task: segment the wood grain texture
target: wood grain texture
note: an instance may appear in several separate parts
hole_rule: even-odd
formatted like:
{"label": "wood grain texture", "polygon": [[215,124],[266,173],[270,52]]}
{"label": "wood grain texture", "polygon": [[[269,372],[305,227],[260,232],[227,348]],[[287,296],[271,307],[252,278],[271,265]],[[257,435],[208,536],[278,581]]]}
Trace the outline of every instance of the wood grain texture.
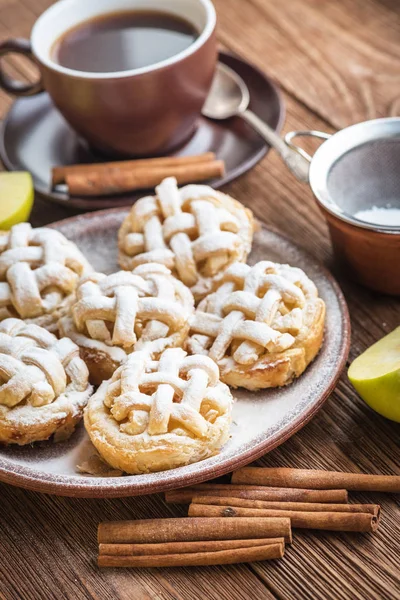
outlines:
{"label": "wood grain texture", "polygon": [[[283,560],[276,563],[185,569],[99,571],[96,566],[96,528],[101,520],[185,516],[186,506],[165,505],[160,496],[115,500],[90,500],[49,497],[0,484],[0,600],[36,600],[56,598],[110,600],[197,600],[201,598],[235,600],[254,598],[262,600],[396,600],[400,595],[398,556],[400,551],[399,506],[395,496],[376,494],[352,494],[353,501],[375,503],[382,505],[382,523],[376,535],[297,532]],[[328,131],[368,117],[400,113],[400,16],[397,0],[291,0],[287,3],[268,0],[215,0],[219,17],[219,37],[223,45],[242,55],[276,78],[283,89],[288,111],[285,130],[314,128]],[[334,266],[326,226],[308,188],[298,182],[285,170],[278,157],[271,153],[254,170],[225,189],[252,208],[257,216],[323,261],[337,276],[348,301],[354,330],[350,359],[399,324],[400,302],[369,292],[352,283]],[[399,474],[400,427],[372,412],[354,392],[344,373],[336,390],[320,412],[303,430],[257,463],[266,466],[287,466]],[[51,2],[47,0],[0,0],[0,38],[27,35],[34,20]],[[36,225],[71,216],[71,212],[37,199],[31,221]],[[12,60],[12,72],[33,76],[32,68],[22,60]],[[12,100],[0,93],[0,114],[4,114]]]}
{"label": "wood grain texture", "polygon": [[[395,11],[395,1],[389,7],[380,2],[368,2],[366,10],[362,0],[355,2],[351,0],[336,2],[309,0],[293,0],[277,4],[270,0],[247,0],[245,11],[241,0],[216,0],[221,26],[221,39],[241,54],[245,53],[259,66],[265,69],[280,82],[284,89],[293,95],[335,127],[339,128],[364,119],[399,114],[400,104],[399,74],[400,48],[398,42],[400,34],[400,23]],[[365,26],[364,13],[368,13],[368,27]]]}

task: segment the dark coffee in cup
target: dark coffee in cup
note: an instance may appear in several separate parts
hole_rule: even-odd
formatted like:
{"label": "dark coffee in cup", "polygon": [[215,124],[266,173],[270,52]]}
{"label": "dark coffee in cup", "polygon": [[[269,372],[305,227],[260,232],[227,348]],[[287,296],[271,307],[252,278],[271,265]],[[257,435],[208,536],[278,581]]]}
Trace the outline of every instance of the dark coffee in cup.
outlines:
{"label": "dark coffee in cup", "polygon": [[165,12],[136,10],[109,13],[90,19],[67,31],[56,40],[51,52],[52,59],[62,66],[71,69],[88,72],[115,72],[147,67],[168,59],[185,50],[197,39],[199,33],[189,21]]}
{"label": "dark coffee in cup", "polygon": [[33,95],[45,90],[70,126],[95,149],[112,157],[125,156],[131,157],[167,154],[182,145],[194,132],[205,100],[211,87],[217,59],[215,10],[210,0],[58,0],[41,15],[34,25],[30,40],[12,39],[0,43],[0,58],[9,53],[21,53],[31,57],[39,67],[42,80],[26,84],[10,77],[0,65],[0,88],[19,96]]}

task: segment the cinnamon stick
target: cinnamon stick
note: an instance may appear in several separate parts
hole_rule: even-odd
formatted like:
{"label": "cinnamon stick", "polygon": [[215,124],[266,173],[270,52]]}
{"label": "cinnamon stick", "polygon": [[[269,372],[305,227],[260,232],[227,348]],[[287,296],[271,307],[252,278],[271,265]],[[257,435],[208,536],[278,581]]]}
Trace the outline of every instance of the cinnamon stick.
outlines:
{"label": "cinnamon stick", "polygon": [[246,485],[212,484],[200,484],[190,487],[182,488],[165,492],[165,500],[167,503],[188,504],[192,501],[193,496],[199,495],[203,496],[251,499],[258,500],[284,502],[288,501],[301,502],[334,503],[346,503],[348,499],[347,491],[343,489],[321,490],[281,488]]}
{"label": "cinnamon stick", "polygon": [[242,508],[230,506],[219,506],[196,504],[191,503],[188,513],[190,517],[202,517],[215,518],[219,517],[266,518],[290,517],[292,527],[297,528],[353,532],[374,532],[378,527],[380,518],[369,513],[322,512],[314,512],[298,511]]}
{"label": "cinnamon stick", "polygon": [[400,476],[390,476],[370,474],[350,473],[345,473],[333,471],[313,470],[307,470],[287,468],[269,468],[248,467],[235,471],[232,475],[232,483],[249,484],[285,487],[292,488],[307,488],[324,489],[343,488],[353,491],[388,492],[400,493]]}
{"label": "cinnamon stick", "polygon": [[188,164],[173,166],[154,166],[132,170],[122,169],[115,169],[107,171],[93,171],[85,173],[67,173],[65,177],[70,195],[93,196],[109,195],[126,191],[131,191],[142,189],[152,188],[159,184],[164,178],[174,176],[179,184],[184,184],[203,181],[223,176],[225,170],[223,161],[215,160],[209,162]]}
{"label": "cinnamon stick", "polygon": [[232,506],[234,507],[289,511],[318,512],[334,512],[357,513],[368,513],[378,518],[380,517],[380,506],[375,504],[338,504],[283,502],[273,502],[259,501],[237,498],[224,498],[204,496],[194,496],[192,503],[197,504],[224,506]]}
{"label": "cinnamon stick", "polygon": [[210,552],[200,552],[163,555],[133,556],[98,555],[98,565],[101,567],[162,567],[185,566],[201,566],[230,564],[261,561],[282,558],[284,552],[284,548],[282,544],[271,544],[273,545],[259,546],[248,548],[241,548]]}
{"label": "cinnamon stick", "polygon": [[277,519],[260,519],[256,522],[252,519],[245,519],[241,518],[228,520],[221,517],[213,519],[205,518],[194,519],[190,518],[177,518],[106,522],[100,523],[98,529],[98,543],[157,543],[217,540],[268,538],[283,537],[287,542],[291,542],[291,534],[290,519],[286,517]]}
{"label": "cinnamon stick", "polygon": [[174,554],[200,552],[210,552],[241,548],[248,548],[258,546],[264,546],[274,544],[280,544],[285,545],[285,538],[259,538],[261,539],[238,540],[222,540],[202,541],[180,542],[173,542],[150,544],[99,544],[99,555],[133,556],[154,555]]}
{"label": "cinnamon stick", "polygon": [[168,166],[172,167],[191,164],[209,162],[214,161],[216,157],[213,152],[207,152],[202,154],[191,156],[174,156],[118,161],[99,163],[90,163],[74,165],[69,165],[57,166],[52,169],[52,186],[65,182],[66,174],[86,174],[96,172],[106,172],[118,170],[133,170],[141,168],[165,167]]}

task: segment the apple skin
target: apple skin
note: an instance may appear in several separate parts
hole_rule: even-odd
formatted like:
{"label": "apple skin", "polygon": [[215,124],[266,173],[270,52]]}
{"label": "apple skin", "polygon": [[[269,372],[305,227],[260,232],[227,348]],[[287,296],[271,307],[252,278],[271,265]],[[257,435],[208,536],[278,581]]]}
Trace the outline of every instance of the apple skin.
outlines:
{"label": "apple skin", "polygon": [[[28,221],[30,216],[34,201],[34,190],[32,178],[30,174],[26,172],[2,172],[0,175],[0,189],[4,187],[6,188],[9,194],[18,197],[17,208],[0,222],[0,230],[9,230],[16,224]],[[21,184],[24,185],[28,193],[24,196],[17,193]]]}
{"label": "apple skin", "polygon": [[352,370],[350,366],[348,373],[349,380],[362,398],[369,406],[379,414],[393,421],[400,423],[400,369],[391,372],[373,379],[363,380],[358,380],[352,377],[351,372]]}

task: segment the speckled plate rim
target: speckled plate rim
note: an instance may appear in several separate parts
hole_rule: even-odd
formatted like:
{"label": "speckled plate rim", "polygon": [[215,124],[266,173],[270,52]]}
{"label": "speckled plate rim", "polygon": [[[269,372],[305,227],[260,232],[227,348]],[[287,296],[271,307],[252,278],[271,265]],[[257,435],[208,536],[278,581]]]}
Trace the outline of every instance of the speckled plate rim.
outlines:
{"label": "speckled plate rim", "polygon": [[[308,423],[321,408],[334,389],[345,365],[350,350],[351,330],[350,317],[346,301],[338,284],[329,271],[306,251],[275,230],[263,225],[263,228],[279,236],[292,248],[298,248],[302,256],[313,262],[332,287],[337,299],[341,315],[342,331],[341,344],[337,354],[337,363],[326,383],[324,389],[312,404],[285,427],[280,427],[281,421],[275,425],[276,432],[266,439],[259,442],[238,456],[213,464],[210,458],[190,466],[196,468],[195,472],[181,474],[185,466],[165,472],[173,475],[167,479],[160,478],[149,482],[138,483],[134,480],[145,475],[108,478],[94,477],[88,484],[86,476],[80,485],[77,478],[65,475],[58,476],[53,473],[47,473],[20,465],[10,466],[10,462],[0,457],[0,481],[29,490],[62,496],[92,498],[104,498],[136,496],[157,493],[172,489],[197,484],[221,476],[246,465],[264,455],[283,443]],[[112,214],[127,212],[125,207],[80,215],[52,223],[50,227],[57,228],[81,220],[90,220],[95,215],[106,218]],[[302,377],[308,376],[306,372]]]}

